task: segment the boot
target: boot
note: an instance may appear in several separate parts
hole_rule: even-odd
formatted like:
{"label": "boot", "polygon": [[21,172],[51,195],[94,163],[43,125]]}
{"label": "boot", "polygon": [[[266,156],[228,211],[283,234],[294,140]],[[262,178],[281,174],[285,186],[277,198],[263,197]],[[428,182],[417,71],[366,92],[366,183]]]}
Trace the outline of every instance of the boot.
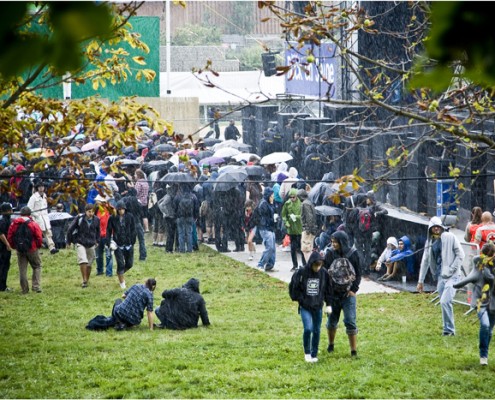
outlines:
{"label": "boot", "polygon": [[357,335],[355,334],[348,334],[348,336],[351,352],[351,356],[357,356]]}

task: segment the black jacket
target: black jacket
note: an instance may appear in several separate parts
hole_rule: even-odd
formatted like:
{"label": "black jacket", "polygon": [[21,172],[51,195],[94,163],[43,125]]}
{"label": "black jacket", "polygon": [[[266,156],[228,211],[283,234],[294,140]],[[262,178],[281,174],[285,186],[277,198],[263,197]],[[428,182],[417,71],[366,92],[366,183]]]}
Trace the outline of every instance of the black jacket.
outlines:
{"label": "black jacket", "polygon": [[90,225],[87,221],[85,215],[78,215],[72,222],[68,229],[67,236],[67,244],[75,243],[79,244],[85,247],[90,247],[94,246],[99,243],[100,239],[100,221],[98,217],[94,216]]}
{"label": "black jacket", "polygon": [[304,268],[296,273],[300,274],[295,283],[295,290],[297,299],[299,306],[307,310],[314,311],[322,308],[324,300],[329,306],[331,301],[330,290],[330,280],[326,269],[322,267],[317,273],[312,270],[311,265],[320,260],[324,261],[318,252],[313,252]]}
{"label": "black jacket", "polygon": [[121,224],[119,215],[113,215],[109,218],[106,235],[107,243],[108,245],[112,239],[113,239],[119,247],[131,245],[135,244],[137,235],[136,231],[135,218],[130,214],[126,211],[123,222]]}
{"label": "black jacket", "polygon": [[[346,233],[342,231],[337,231],[332,234],[331,238],[337,241],[340,245],[340,250],[336,251],[332,248],[326,253],[325,260],[325,269],[327,270],[335,259],[345,257],[350,261],[354,268],[356,275],[356,279],[352,284],[350,290],[356,294],[359,289],[361,278],[361,270],[358,252],[354,249],[349,246],[349,241],[348,237]],[[336,294],[331,287],[332,295],[333,297],[338,296],[347,295],[346,293],[342,294]],[[330,287],[332,286],[332,282],[330,280]]]}
{"label": "black jacket", "polygon": [[198,321],[200,317],[203,325],[210,325],[210,323],[204,299],[199,292],[199,281],[194,278],[190,278],[182,287],[169,290],[165,290],[162,294],[163,299],[159,308],[156,309],[156,314],[163,326],[169,329],[185,329],[198,327]]}

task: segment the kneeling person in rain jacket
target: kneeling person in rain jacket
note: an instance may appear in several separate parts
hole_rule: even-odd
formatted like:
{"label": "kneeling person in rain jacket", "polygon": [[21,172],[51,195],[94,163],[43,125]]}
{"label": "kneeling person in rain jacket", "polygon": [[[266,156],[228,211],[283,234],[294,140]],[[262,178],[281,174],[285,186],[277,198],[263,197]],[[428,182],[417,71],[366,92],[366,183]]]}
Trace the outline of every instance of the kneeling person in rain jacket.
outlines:
{"label": "kneeling person in rain jacket", "polygon": [[159,307],[155,310],[156,316],[160,319],[162,328],[175,329],[179,330],[198,327],[198,321],[201,317],[202,324],[206,326],[210,325],[208,314],[206,308],[205,301],[199,291],[199,279],[191,278],[180,288],[165,290],[162,294],[163,299]]}

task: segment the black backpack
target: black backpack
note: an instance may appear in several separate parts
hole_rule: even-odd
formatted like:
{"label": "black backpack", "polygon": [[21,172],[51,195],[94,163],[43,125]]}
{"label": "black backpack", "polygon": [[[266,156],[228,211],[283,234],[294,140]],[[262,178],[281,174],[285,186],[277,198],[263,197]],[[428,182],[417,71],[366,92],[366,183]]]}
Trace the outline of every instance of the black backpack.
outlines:
{"label": "black backpack", "polygon": [[194,215],[194,201],[192,195],[193,194],[187,193],[182,196],[178,204],[177,217],[193,217]]}
{"label": "black backpack", "polygon": [[337,292],[342,293],[348,292],[356,278],[356,273],[354,267],[348,258],[354,251],[352,250],[344,257],[338,258],[334,260],[328,269],[328,274],[329,274],[333,289]]}
{"label": "black backpack", "polygon": [[15,247],[18,252],[24,254],[28,253],[31,248],[33,237],[32,233],[28,225],[32,220],[26,220],[19,224],[13,236]]}
{"label": "black backpack", "polygon": [[292,301],[297,301],[298,299],[298,293],[299,295],[298,287],[302,281],[303,277],[303,268],[298,268],[293,274],[291,278],[291,280],[289,284],[289,295]]}

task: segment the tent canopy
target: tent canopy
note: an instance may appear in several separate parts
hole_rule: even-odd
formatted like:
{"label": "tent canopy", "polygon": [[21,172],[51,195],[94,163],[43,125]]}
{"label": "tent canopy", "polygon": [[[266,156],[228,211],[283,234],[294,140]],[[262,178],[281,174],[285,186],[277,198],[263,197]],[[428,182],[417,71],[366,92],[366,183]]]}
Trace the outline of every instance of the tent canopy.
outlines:
{"label": "tent canopy", "polygon": [[[169,77],[171,94],[167,94],[167,72],[160,73],[160,97],[198,97],[200,105],[221,104],[242,104],[248,102],[258,102],[263,100],[276,98],[276,94],[285,94],[285,76],[277,76],[265,77],[262,71],[241,71],[237,72],[221,72],[218,76],[214,76],[211,72],[207,72],[200,75],[189,72],[171,72]],[[202,82],[207,77],[216,87],[211,88],[207,86]]]}

